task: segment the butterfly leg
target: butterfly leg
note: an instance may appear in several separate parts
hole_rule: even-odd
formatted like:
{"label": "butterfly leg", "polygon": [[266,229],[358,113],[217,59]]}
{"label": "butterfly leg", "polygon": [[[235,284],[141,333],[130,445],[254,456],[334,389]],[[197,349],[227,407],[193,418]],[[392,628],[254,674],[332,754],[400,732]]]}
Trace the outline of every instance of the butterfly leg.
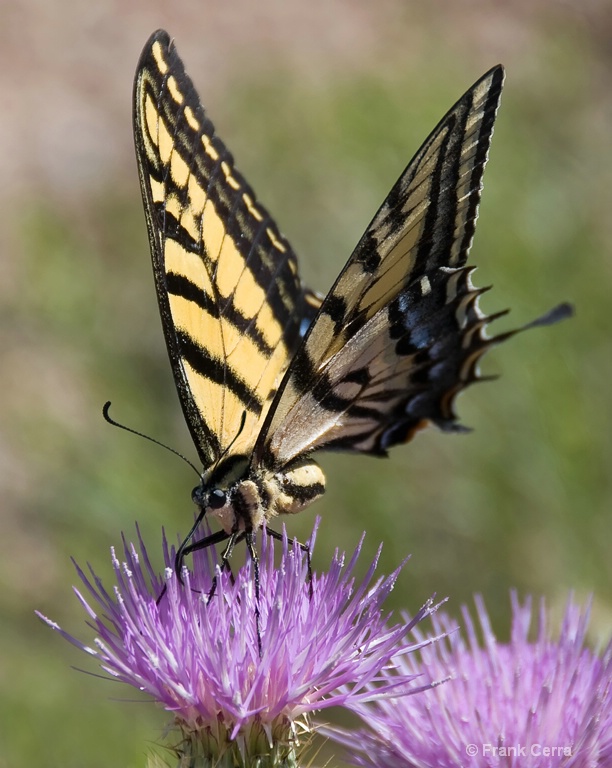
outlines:
{"label": "butterfly leg", "polygon": [[[259,560],[256,548],[256,533],[252,530],[249,531],[233,532],[227,536],[229,540],[225,549],[221,556],[221,569],[230,571],[232,582],[234,584],[234,579],[229,560],[236,544],[245,539],[248,551],[253,564],[253,575],[254,579],[256,604],[255,609],[256,631],[259,657],[261,658],[262,654],[262,647],[259,604],[260,598],[260,579]],[[208,595],[208,602],[214,595],[216,590],[217,578],[215,574],[211,588]]]}
{"label": "butterfly leg", "polygon": [[[194,526],[177,551],[175,558],[175,571],[180,583],[183,584],[181,573],[185,557],[194,552],[217,544],[228,539],[232,540],[232,534],[228,534],[222,530],[209,535],[197,541],[189,543],[190,540],[203,514],[198,517]],[[225,551],[229,548],[229,543]]]}
{"label": "butterfly leg", "polygon": [[[189,533],[185,538],[179,547],[175,556],[174,569],[180,584],[184,587],[184,582],[182,576],[182,570],[185,557],[197,550],[205,548],[216,544],[228,538],[228,534],[223,531],[219,531],[196,542],[189,543],[194,533],[206,513],[202,510],[196,519]],[[167,590],[167,586],[164,585],[160,594],[156,601],[156,605],[159,605]]]}
{"label": "butterfly leg", "polygon": [[[307,562],[307,576],[309,587],[309,597],[312,601],[313,597],[312,570],[311,559],[311,552],[309,544],[304,544],[298,541],[297,543],[301,550],[306,554]],[[283,535],[278,532],[266,527],[266,533],[272,538],[278,541],[283,541]]]}
{"label": "butterfly leg", "polygon": [[253,573],[255,588],[255,595],[256,601],[255,610],[256,628],[259,658],[262,658],[262,647],[259,604],[260,602],[260,579],[259,560],[256,548],[256,534],[253,530],[249,530],[244,533],[244,537],[246,541],[247,548],[253,564]]}
{"label": "butterfly leg", "polygon": [[[241,540],[243,536],[236,531],[232,531],[232,533],[225,533],[225,531],[219,531],[216,535],[220,537],[214,543],[227,540],[227,545],[221,555],[221,570],[230,572],[232,584],[234,583],[234,576],[229,560],[235,547],[237,542]],[[217,573],[213,577],[212,583],[206,599],[207,606],[215,595],[217,588]],[[213,538],[208,536],[203,541]],[[226,535],[221,536],[222,532]]]}
{"label": "butterfly leg", "polygon": [[[230,534],[226,534],[226,538],[229,539],[226,547],[221,556],[221,570],[223,571],[227,570],[230,574],[230,578],[232,585],[235,583],[234,577],[229,560],[233,552],[235,545],[241,541],[245,536],[244,532],[238,533],[235,531]],[[216,591],[217,583],[217,577],[215,573],[212,583],[211,588],[208,595],[207,602],[210,602]]]}

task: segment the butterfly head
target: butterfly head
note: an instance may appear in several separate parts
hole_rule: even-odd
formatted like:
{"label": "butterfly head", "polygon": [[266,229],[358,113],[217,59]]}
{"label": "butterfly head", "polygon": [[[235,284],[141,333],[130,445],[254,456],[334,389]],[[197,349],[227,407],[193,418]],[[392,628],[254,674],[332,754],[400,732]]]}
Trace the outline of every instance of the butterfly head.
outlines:
{"label": "butterfly head", "polygon": [[242,487],[248,480],[247,476],[249,464],[247,457],[238,455],[230,455],[221,459],[209,470],[202,474],[200,484],[192,490],[192,500],[199,508],[207,514],[217,518],[223,528],[229,533],[233,532],[236,528],[245,529],[240,520],[245,516],[236,513],[241,509],[241,503],[244,493]]}

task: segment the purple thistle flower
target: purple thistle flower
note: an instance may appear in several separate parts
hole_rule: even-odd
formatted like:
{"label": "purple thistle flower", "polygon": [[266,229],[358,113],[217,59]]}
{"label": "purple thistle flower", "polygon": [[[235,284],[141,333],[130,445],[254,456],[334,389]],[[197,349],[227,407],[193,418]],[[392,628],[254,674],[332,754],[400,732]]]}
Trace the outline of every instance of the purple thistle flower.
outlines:
{"label": "purple thistle flower", "polygon": [[[262,650],[259,655],[255,615],[256,601],[250,560],[234,576],[220,570],[213,548],[194,553],[192,573],[184,569],[182,587],[172,569],[174,554],[164,541],[165,577],[162,581],[154,572],[139,534],[139,550],[124,541],[125,563],[112,554],[116,586],[108,592],[90,567],[91,577],[76,567],[86,593],[74,590],[98,636],[90,648],[43,616],[39,616],[66,639],[95,658],[110,676],[148,693],[172,713],[183,740],[177,750],[183,759],[209,758],[217,765],[250,764],[248,758],[258,755],[258,765],[292,765],[302,741],[309,741],[311,712],[333,706],[354,706],[393,692],[395,696],[422,689],[413,684],[414,674],[398,672],[392,679],[381,674],[405,639],[407,632],[434,609],[430,600],[413,619],[387,626],[382,606],[402,569],[374,581],[378,554],[360,585],[355,582],[354,572],[361,549],[361,541],[348,563],[336,552],[328,572],[314,575],[310,587],[305,555],[297,543],[290,545],[284,536],[279,567],[275,566],[273,540],[262,535],[259,604]],[[209,602],[208,595],[216,575],[216,592]],[[167,592],[156,604],[164,586]]]}
{"label": "purple thistle flower", "polygon": [[[569,599],[558,642],[551,639],[543,600],[540,606],[537,637],[532,643],[528,638],[532,615],[531,599],[520,605],[515,593],[512,597],[513,618],[510,643],[498,645],[481,597],[476,599],[479,628],[475,626],[466,607],[462,609],[464,630],[456,631],[456,623],[443,613],[432,617],[435,633],[448,633],[442,641],[424,647],[418,655],[399,658],[396,668],[385,675],[389,684],[396,673],[405,676],[420,672],[430,680],[451,679],[418,697],[406,697],[395,701],[388,698],[354,707],[368,728],[355,733],[328,728],[325,732],[346,746],[355,765],[382,768],[502,768],[610,768],[612,764],[612,641],[600,656],[584,647],[590,607],[582,610]],[[412,633],[417,642],[424,640],[418,629]]]}

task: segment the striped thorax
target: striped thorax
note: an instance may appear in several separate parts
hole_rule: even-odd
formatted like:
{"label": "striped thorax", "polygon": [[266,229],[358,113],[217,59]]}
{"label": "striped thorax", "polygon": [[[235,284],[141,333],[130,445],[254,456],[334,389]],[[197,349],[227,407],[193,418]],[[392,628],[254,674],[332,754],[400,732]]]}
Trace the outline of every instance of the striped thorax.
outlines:
{"label": "striped thorax", "polygon": [[325,490],[325,476],[317,462],[309,458],[299,459],[290,466],[276,472],[259,465],[249,472],[249,459],[242,456],[231,456],[221,462],[211,471],[203,476],[201,484],[194,489],[192,497],[197,506],[209,516],[216,518],[224,531],[229,535],[257,529],[279,514],[293,514],[299,512],[323,494]]}

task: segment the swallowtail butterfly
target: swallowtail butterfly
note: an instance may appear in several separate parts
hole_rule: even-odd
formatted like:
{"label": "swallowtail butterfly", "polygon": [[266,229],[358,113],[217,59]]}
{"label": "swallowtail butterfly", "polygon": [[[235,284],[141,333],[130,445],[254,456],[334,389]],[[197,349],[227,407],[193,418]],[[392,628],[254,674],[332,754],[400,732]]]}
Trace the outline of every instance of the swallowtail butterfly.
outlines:
{"label": "swallowtail butterfly", "polygon": [[[319,450],[341,450],[381,456],[431,422],[447,432],[460,429],[452,406],[457,394],[478,378],[477,365],[482,354],[517,331],[488,338],[484,329],[495,316],[485,316],[477,306],[482,289],[473,287],[466,260],[472,242],[485,165],[504,78],[503,68],[497,65],[477,81],[445,115],[415,155],[372,220],[328,294],[323,298],[306,289],[299,278],[297,257],[234,163],[231,155],[216,134],[167,32],[158,31],[149,39],[139,60],[134,89],[135,144],[159,305],[166,342],[182,408],[203,468],[192,497],[201,514],[218,519],[221,531],[194,542],[195,525],[176,556],[179,570],[186,553],[228,539],[224,564],[236,541],[245,538],[253,558],[256,531],[278,514],[299,512],[325,492],[325,477],[312,456]],[[568,305],[562,305],[530,325],[550,323],[570,313]]]}

